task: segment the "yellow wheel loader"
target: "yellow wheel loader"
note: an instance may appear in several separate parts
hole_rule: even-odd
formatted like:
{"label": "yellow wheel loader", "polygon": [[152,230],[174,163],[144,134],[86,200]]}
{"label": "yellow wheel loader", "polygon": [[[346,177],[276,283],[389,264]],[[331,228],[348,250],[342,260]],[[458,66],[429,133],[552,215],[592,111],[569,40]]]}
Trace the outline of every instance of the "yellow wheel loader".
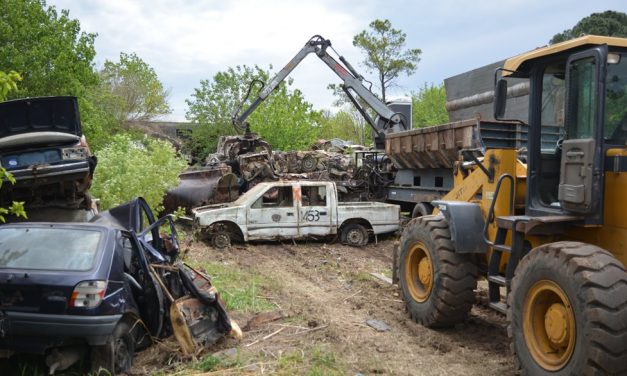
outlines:
{"label": "yellow wheel loader", "polygon": [[[518,128],[517,139],[524,139],[525,148],[519,143],[492,144],[479,153],[463,149],[454,167],[454,187],[445,197],[433,202],[434,214],[413,219],[404,230],[393,268],[409,313],[415,321],[428,327],[452,326],[466,318],[474,302],[478,278],[487,279],[489,306],[507,315],[511,347],[521,373],[531,375],[627,374],[627,169],[627,39],[595,36],[587,36],[534,50],[506,60],[495,75],[494,116],[503,129]],[[508,98],[516,97],[522,86],[528,95],[528,120],[506,119]],[[443,145],[448,140],[442,135],[437,139]]]}

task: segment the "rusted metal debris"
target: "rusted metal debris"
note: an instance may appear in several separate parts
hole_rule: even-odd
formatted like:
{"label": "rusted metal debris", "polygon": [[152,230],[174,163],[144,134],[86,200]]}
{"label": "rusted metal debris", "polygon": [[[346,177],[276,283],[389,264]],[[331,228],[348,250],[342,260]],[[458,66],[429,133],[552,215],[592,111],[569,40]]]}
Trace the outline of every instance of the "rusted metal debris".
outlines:
{"label": "rusted metal debris", "polygon": [[216,203],[234,201],[239,195],[239,180],[237,176],[231,172],[231,167],[223,163],[213,165],[199,168],[190,169],[179,175],[180,181],[178,186],[168,191],[164,199],[164,207],[166,213],[172,213],[180,207],[190,209],[194,207]]}
{"label": "rusted metal debris", "polygon": [[181,184],[167,193],[164,203],[167,214],[181,206],[188,211],[195,207],[230,202],[235,200],[239,195],[261,182],[282,180],[327,180],[336,182],[343,201],[356,201],[377,198],[376,187],[383,186],[385,178],[373,174],[380,170],[375,167],[376,153],[369,154],[362,145],[354,145],[340,139],[326,140],[319,140],[311,146],[311,150],[285,152],[272,150],[271,146],[255,133],[249,132],[241,136],[222,136],[218,143],[216,153],[209,155],[205,166],[195,170],[187,171],[180,175]]}

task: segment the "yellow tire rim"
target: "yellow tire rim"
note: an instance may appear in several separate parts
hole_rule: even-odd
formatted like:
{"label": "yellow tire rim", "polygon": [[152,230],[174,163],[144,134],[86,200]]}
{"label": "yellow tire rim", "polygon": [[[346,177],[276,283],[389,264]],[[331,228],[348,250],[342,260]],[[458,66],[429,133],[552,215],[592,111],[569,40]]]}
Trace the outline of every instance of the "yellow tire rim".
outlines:
{"label": "yellow tire rim", "polygon": [[555,282],[548,280],[542,280],[535,283],[526,295],[523,308],[523,333],[527,347],[537,364],[548,371],[557,371],[563,368],[571,358],[574,350],[576,339],[576,327],[573,309],[566,294]]}
{"label": "yellow tire rim", "polygon": [[421,303],[427,300],[431,292],[433,285],[433,270],[431,258],[429,252],[423,243],[419,242],[412,245],[406,255],[404,276],[407,283],[407,287],[412,298],[416,301]]}

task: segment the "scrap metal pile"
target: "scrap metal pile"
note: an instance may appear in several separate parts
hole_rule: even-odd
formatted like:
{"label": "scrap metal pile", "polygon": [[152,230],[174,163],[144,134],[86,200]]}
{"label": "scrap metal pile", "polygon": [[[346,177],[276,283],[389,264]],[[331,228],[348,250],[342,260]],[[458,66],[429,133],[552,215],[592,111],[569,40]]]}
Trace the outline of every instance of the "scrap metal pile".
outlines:
{"label": "scrap metal pile", "polygon": [[167,212],[172,212],[181,207],[187,210],[200,206],[234,201],[239,195],[261,182],[268,181],[302,179],[335,181],[344,201],[356,201],[381,198],[380,189],[390,179],[381,171],[389,170],[391,165],[382,160],[377,152],[365,150],[362,145],[354,145],[342,140],[319,140],[307,151],[273,151],[271,145],[254,133],[248,132],[241,136],[221,136],[215,153],[207,157],[205,166],[188,170],[180,175],[181,184],[167,193],[164,203]]}

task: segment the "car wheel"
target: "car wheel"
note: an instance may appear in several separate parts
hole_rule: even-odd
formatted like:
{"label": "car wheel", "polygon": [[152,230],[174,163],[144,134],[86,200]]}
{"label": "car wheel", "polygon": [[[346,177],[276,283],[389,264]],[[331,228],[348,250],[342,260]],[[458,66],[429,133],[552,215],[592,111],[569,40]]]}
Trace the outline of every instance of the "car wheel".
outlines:
{"label": "car wheel", "polygon": [[114,375],[126,372],[131,368],[135,347],[135,341],[131,333],[129,325],[126,322],[120,321],[105,344],[101,346],[93,346],[91,349],[91,367],[93,375]]}
{"label": "car wheel", "polygon": [[214,247],[220,249],[222,249],[230,247],[231,243],[231,239],[230,235],[226,232],[219,232],[212,235],[211,242]]}
{"label": "car wheel", "polygon": [[364,245],[368,243],[368,233],[366,229],[363,225],[357,224],[347,224],[342,230],[342,243],[352,246],[360,246]]}

